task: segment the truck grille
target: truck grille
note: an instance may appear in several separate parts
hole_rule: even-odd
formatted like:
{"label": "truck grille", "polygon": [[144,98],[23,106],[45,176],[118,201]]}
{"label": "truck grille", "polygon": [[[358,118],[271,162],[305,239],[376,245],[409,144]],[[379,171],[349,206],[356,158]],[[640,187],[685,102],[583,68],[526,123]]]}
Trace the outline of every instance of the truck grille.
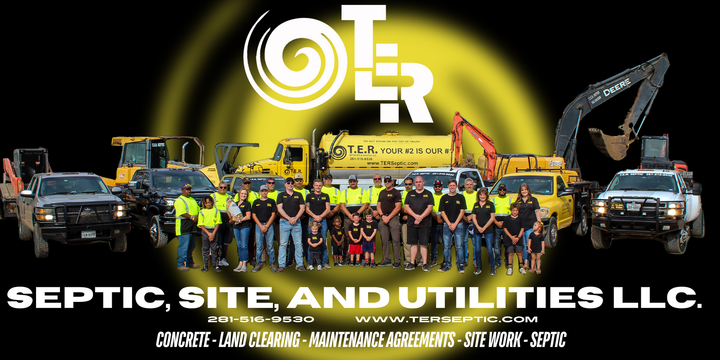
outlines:
{"label": "truck grille", "polygon": [[57,208],[56,213],[58,217],[58,222],[64,222],[70,224],[110,223],[112,219],[112,207],[107,204],[87,204],[85,205],[77,205],[61,207]]}

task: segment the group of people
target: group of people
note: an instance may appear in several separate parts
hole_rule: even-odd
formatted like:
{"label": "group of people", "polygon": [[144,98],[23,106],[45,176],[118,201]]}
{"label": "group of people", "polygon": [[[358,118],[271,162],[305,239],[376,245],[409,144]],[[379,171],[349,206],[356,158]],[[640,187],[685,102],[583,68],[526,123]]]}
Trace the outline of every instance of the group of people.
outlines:
{"label": "group of people", "polygon": [[[400,268],[403,255],[405,271],[421,267],[425,272],[440,264],[439,273],[452,270],[452,247],[455,247],[456,269],[463,274],[470,258],[468,238],[472,239],[472,259],[476,276],[482,272],[482,247],[486,246],[491,276],[502,265],[501,246],[505,247],[507,275],[513,275],[513,258],[517,256],[519,273],[525,274],[526,270],[540,274],[540,257],[545,252],[538,202],[526,184],[521,185],[517,199],[510,198],[504,185],[498,186],[498,195],[490,200],[486,188],[475,190],[473,179],[467,179],[461,192],[455,179],[447,183],[448,193],[443,193],[444,185],[439,179],[433,183],[433,192],[426,190],[422,176],[404,179],[404,190],[396,190],[393,177],[375,174],[371,188],[359,188],[357,176],[348,177],[348,187],[342,191],[332,185],[332,174],[314,180],[310,190],[305,189],[301,173],[284,180],[285,191],[275,190],[275,178],[269,178],[257,193],[250,189],[251,181],[243,178],[243,187],[233,197],[228,194],[228,184],[220,183],[217,192],[204,198],[201,209],[190,196],[191,186],[186,183],[182,188],[182,196],[174,203],[176,214],[176,233],[178,237],[178,270],[184,271],[195,268],[220,270],[220,266],[228,266],[226,255],[233,236],[236,241],[239,261],[234,271],[245,272],[253,265],[252,272],[261,271],[266,261],[272,272],[281,272],[294,265],[298,271],[331,269],[327,247],[331,245],[334,266],[390,267]],[[195,246],[194,237],[199,229],[202,236],[204,265],[194,264],[191,254]],[[376,262],[376,237],[380,235],[382,260]],[[438,263],[439,248],[443,249],[443,263]],[[276,257],[274,243],[278,244]]]}

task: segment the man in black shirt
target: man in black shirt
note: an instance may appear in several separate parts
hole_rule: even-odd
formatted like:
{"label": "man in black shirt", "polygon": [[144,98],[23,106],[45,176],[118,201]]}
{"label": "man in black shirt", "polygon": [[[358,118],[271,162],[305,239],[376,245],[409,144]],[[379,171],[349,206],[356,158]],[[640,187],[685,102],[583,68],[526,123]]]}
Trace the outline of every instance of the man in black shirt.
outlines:
{"label": "man in black shirt", "polygon": [[444,263],[438,271],[445,272],[451,269],[451,249],[453,241],[456,247],[458,272],[464,274],[464,265],[463,237],[465,234],[465,223],[463,220],[463,215],[466,208],[465,197],[457,192],[457,182],[451,179],[448,184],[449,193],[443,196],[440,200],[440,204],[439,209],[444,222],[443,229],[444,259]]}
{"label": "man in black shirt", "polygon": [[410,263],[406,266],[405,270],[414,270],[416,266],[415,263],[415,258],[419,247],[423,263],[422,267],[425,272],[429,271],[429,266],[427,262],[427,247],[430,233],[431,219],[429,216],[432,212],[434,204],[434,199],[431,192],[424,189],[424,181],[421,176],[417,176],[414,180],[416,189],[410,192],[406,195],[404,207],[408,215],[407,233],[407,240],[411,247],[411,256]]}
{"label": "man in black shirt", "polygon": [[300,219],[305,211],[305,201],[301,193],[294,191],[294,178],[287,177],[285,185],[286,191],[278,194],[277,209],[281,217],[280,222],[280,240],[278,261],[281,266],[278,271],[284,271],[284,266],[286,263],[286,255],[289,237],[291,233],[295,247],[295,260],[297,265],[296,270],[301,271],[306,270],[303,264],[303,239],[306,239],[307,233],[303,234],[302,227]]}
{"label": "man in black shirt", "polygon": [[[383,260],[377,265],[381,267],[391,266],[396,263],[398,268],[401,260],[401,239],[399,217],[402,201],[400,191],[394,188],[394,182],[392,176],[384,176],[384,182],[385,188],[379,194],[377,206],[377,210],[380,217],[378,224],[382,244]],[[390,239],[392,239],[394,258],[392,263],[390,259]]]}
{"label": "man in black shirt", "polygon": [[274,234],[273,223],[277,211],[276,202],[272,199],[268,198],[268,189],[266,185],[262,185],[260,189],[260,198],[255,200],[252,205],[252,218],[256,225],[255,231],[256,253],[256,265],[251,272],[259,272],[262,268],[262,252],[265,245],[267,246],[267,252],[272,272],[277,272],[277,267],[275,264],[275,255],[273,245]]}
{"label": "man in black shirt", "polygon": [[[326,219],[327,215],[331,210],[328,194],[322,192],[323,182],[321,179],[315,179],[313,183],[313,191],[307,194],[306,199],[306,214],[310,217],[309,221],[318,223],[320,226],[319,233],[324,240],[317,250],[321,252],[322,256],[322,264],[317,265],[322,266],[326,269],[330,269],[327,247],[327,232],[328,228]],[[308,255],[308,259],[310,259],[309,254]]]}

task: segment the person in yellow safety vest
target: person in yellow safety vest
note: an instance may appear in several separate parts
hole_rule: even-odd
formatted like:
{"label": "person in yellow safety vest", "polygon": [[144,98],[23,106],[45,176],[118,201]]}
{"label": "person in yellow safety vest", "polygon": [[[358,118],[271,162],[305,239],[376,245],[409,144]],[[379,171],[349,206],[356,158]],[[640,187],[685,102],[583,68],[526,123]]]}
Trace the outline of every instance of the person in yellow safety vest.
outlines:
{"label": "person in yellow safety vest", "polygon": [[202,267],[198,264],[193,264],[192,256],[195,246],[195,238],[197,229],[196,225],[200,209],[195,199],[191,197],[192,186],[189,184],[184,184],[181,188],[181,195],[174,203],[174,208],[176,217],[175,226],[175,232],[178,239],[178,246],[176,263],[178,271],[186,271],[190,269],[196,269]]}
{"label": "person in yellow safety vest", "polygon": [[465,180],[465,188],[462,194],[464,196],[466,204],[465,214],[462,221],[465,221],[465,234],[463,239],[464,255],[464,259],[463,266],[468,266],[469,251],[468,242],[469,232],[471,228],[472,222],[471,214],[475,204],[477,200],[477,194],[474,188],[474,183],[472,179],[469,178]]}
{"label": "person in yellow safety vest", "polygon": [[507,188],[505,184],[500,184],[498,187],[498,196],[493,197],[492,201],[495,207],[495,223],[496,227],[494,237],[495,267],[497,269],[502,265],[501,250],[501,246],[504,234],[503,223],[506,216],[510,215],[511,211],[511,204],[513,201],[507,194]]}
{"label": "person in yellow safety vest", "polygon": [[[340,208],[345,216],[344,223],[343,222],[345,233],[349,234],[349,229],[352,224],[352,214],[355,213],[361,214],[368,207],[368,203],[363,203],[364,193],[364,189],[357,187],[357,179],[356,175],[350,175],[348,178],[349,187],[340,193],[339,202],[341,206]],[[344,252],[347,253],[347,241],[344,246]]]}
{"label": "person in yellow safety vest", "polygon": [[373,185],[365,192],[364,196],[363,203],[367,203],[372,210],[372,216],[375,221],[379,221],[380,217],[377,210],[377,205],[380,192],[385,189],[382,182],[383,179],[380,174],[375,174],[373,177]]}
{"label": "person in yellow safety vest", "polygon": [[217,244],[219,251],[220,258],[219,263],[220,266],[226,266],[230,265],[226,261],[228,245],[232,242],[232,238],[230,235],[232,231],[229,224],[229,219],[227,213],[227,201],[230,200],[230,196],[227,192],[229,185],[224,182],[220,182],[218,186],[218,191],[212,194],[211,196],[214,202],[215,207],[219,210],[222,222],[218,227],[216,237],[218,240]]}
{"label": "person in yellow safety vest", "polygon": [[[197,226],[201,229],[202,239],[202,252],[204,264],[202,272],[207,272],[210,258],[212,258],[213,268],[216,272],[220,272],[219,264],[220,242],[220,237],[218,236],[219,228],[222,223],[221,211],[217,208],[217,204],[214,200],[214,194],[205,197],[202,202],[203,206],[199,213]],[[225,185],[221,183],[220,186]]]}
{"label": "person in yellow safety vest", "polygon": [[[246,176],[243,180],[242,184],[244,189],[246,189],[248,193],[248,197],[247,201],[251,203],[251,204],[257,199],[260,197],[258,193],[251,190],[251,184],[252,184],[251,180],[247,177]],[[239,200],[237,195],[236,193],[233,199],[236,203]]]}
{"label": "person in yellow safety vest", "polygon": [[[328,195],[330,207],[330,210],[326,216],[326,220],[329,224],[331,222],[335,223],[333,219],[341,214],[339,199],[340,193],[339,189],[332,185],[333,176],[328,172],[323,178],[323,185],[321,189],[321,192]],[[338,266],[345,266],[345,261],[341,261],[334,265]],[[332,255],[342,256],[339,258],[343,259],[345,258],[345,254],[334,254]],[[329,239],[333,238],[326,234],[325,234]]]}

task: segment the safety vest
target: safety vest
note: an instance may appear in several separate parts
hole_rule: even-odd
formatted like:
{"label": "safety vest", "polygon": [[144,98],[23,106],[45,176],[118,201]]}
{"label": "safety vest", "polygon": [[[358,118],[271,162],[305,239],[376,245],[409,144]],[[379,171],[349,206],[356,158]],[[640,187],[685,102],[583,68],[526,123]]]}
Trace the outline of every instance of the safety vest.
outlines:
{"label": "safety vest", "polygon": [[348,188],[341,194],[345,195],[340,199],[340,203],[345,203],[346,207],[357,206],[363,206],[364,190],[358,187],[354,189]]}
{"label": "safety vest", "polygon": [[220,210],[215,207],[212,209],[203,209],[199,212],[198,223],[198,227],[204,226],[207,229],[211,229],[220,224],[221,222]]}
{"label": "safety vest", "polygon": [[214,199],[215,206],[219,211],[225,213],[227,210],[227,200],[229,196],[228,194],[224,194],[224,195],[218,193],[214,193],[210,196]]}
{"label": "safety vest", "polygon": [[511,213],[510,208],[512,201],[510,197],[509,196],[505,196],[505,198],[501,198],[496,196],[492,198],[492,201],[495,207],[495,212],[496,216],[500,215],[505,214],[509,215]]}
{"label": "safety vest", "polygon": [[174,207],[176,214],[176,219],[175,223],[176,227],[176,234],[180,235],[182,227],[181,223],[184,222],[181,220],[189,220],[182,217],[183,214],[198,215],[200,209],[194,198],[188,197],[186,198],[193,201],[186,201],[185,196],[180,196],[174,203]]}
{"label": "safety vest", "polygon": [[477,201],[477,191],[475,191],[471,194],[469,194],[465,191],[463,191],[462,194],[465,199],[466,204],[466,208],[465,213],[471,213],[474,206]]}
{"label": "safety vest", "polygon": [[440,213],[439,209],[440,203],[440,199],[445,195],[444,193],[440,193],[439,195],[433,192],[434,201],[433,212],[434,214],[438,214]]}
{"label": "safety vest", "polygon": [[378,202],[380,192],[386,187],[382,186],[378,188],[379,187],[372,186],[366,194],[363,199],[363,203],[368,203],[372,206],[376,206]]}
{"label": "safety vest", "polygon": [[324,193],[328,195],[331,207],[337,206],[339,194],[339,190],[333,186],[327,187],[328,186],[323,186],[321,190]]}

